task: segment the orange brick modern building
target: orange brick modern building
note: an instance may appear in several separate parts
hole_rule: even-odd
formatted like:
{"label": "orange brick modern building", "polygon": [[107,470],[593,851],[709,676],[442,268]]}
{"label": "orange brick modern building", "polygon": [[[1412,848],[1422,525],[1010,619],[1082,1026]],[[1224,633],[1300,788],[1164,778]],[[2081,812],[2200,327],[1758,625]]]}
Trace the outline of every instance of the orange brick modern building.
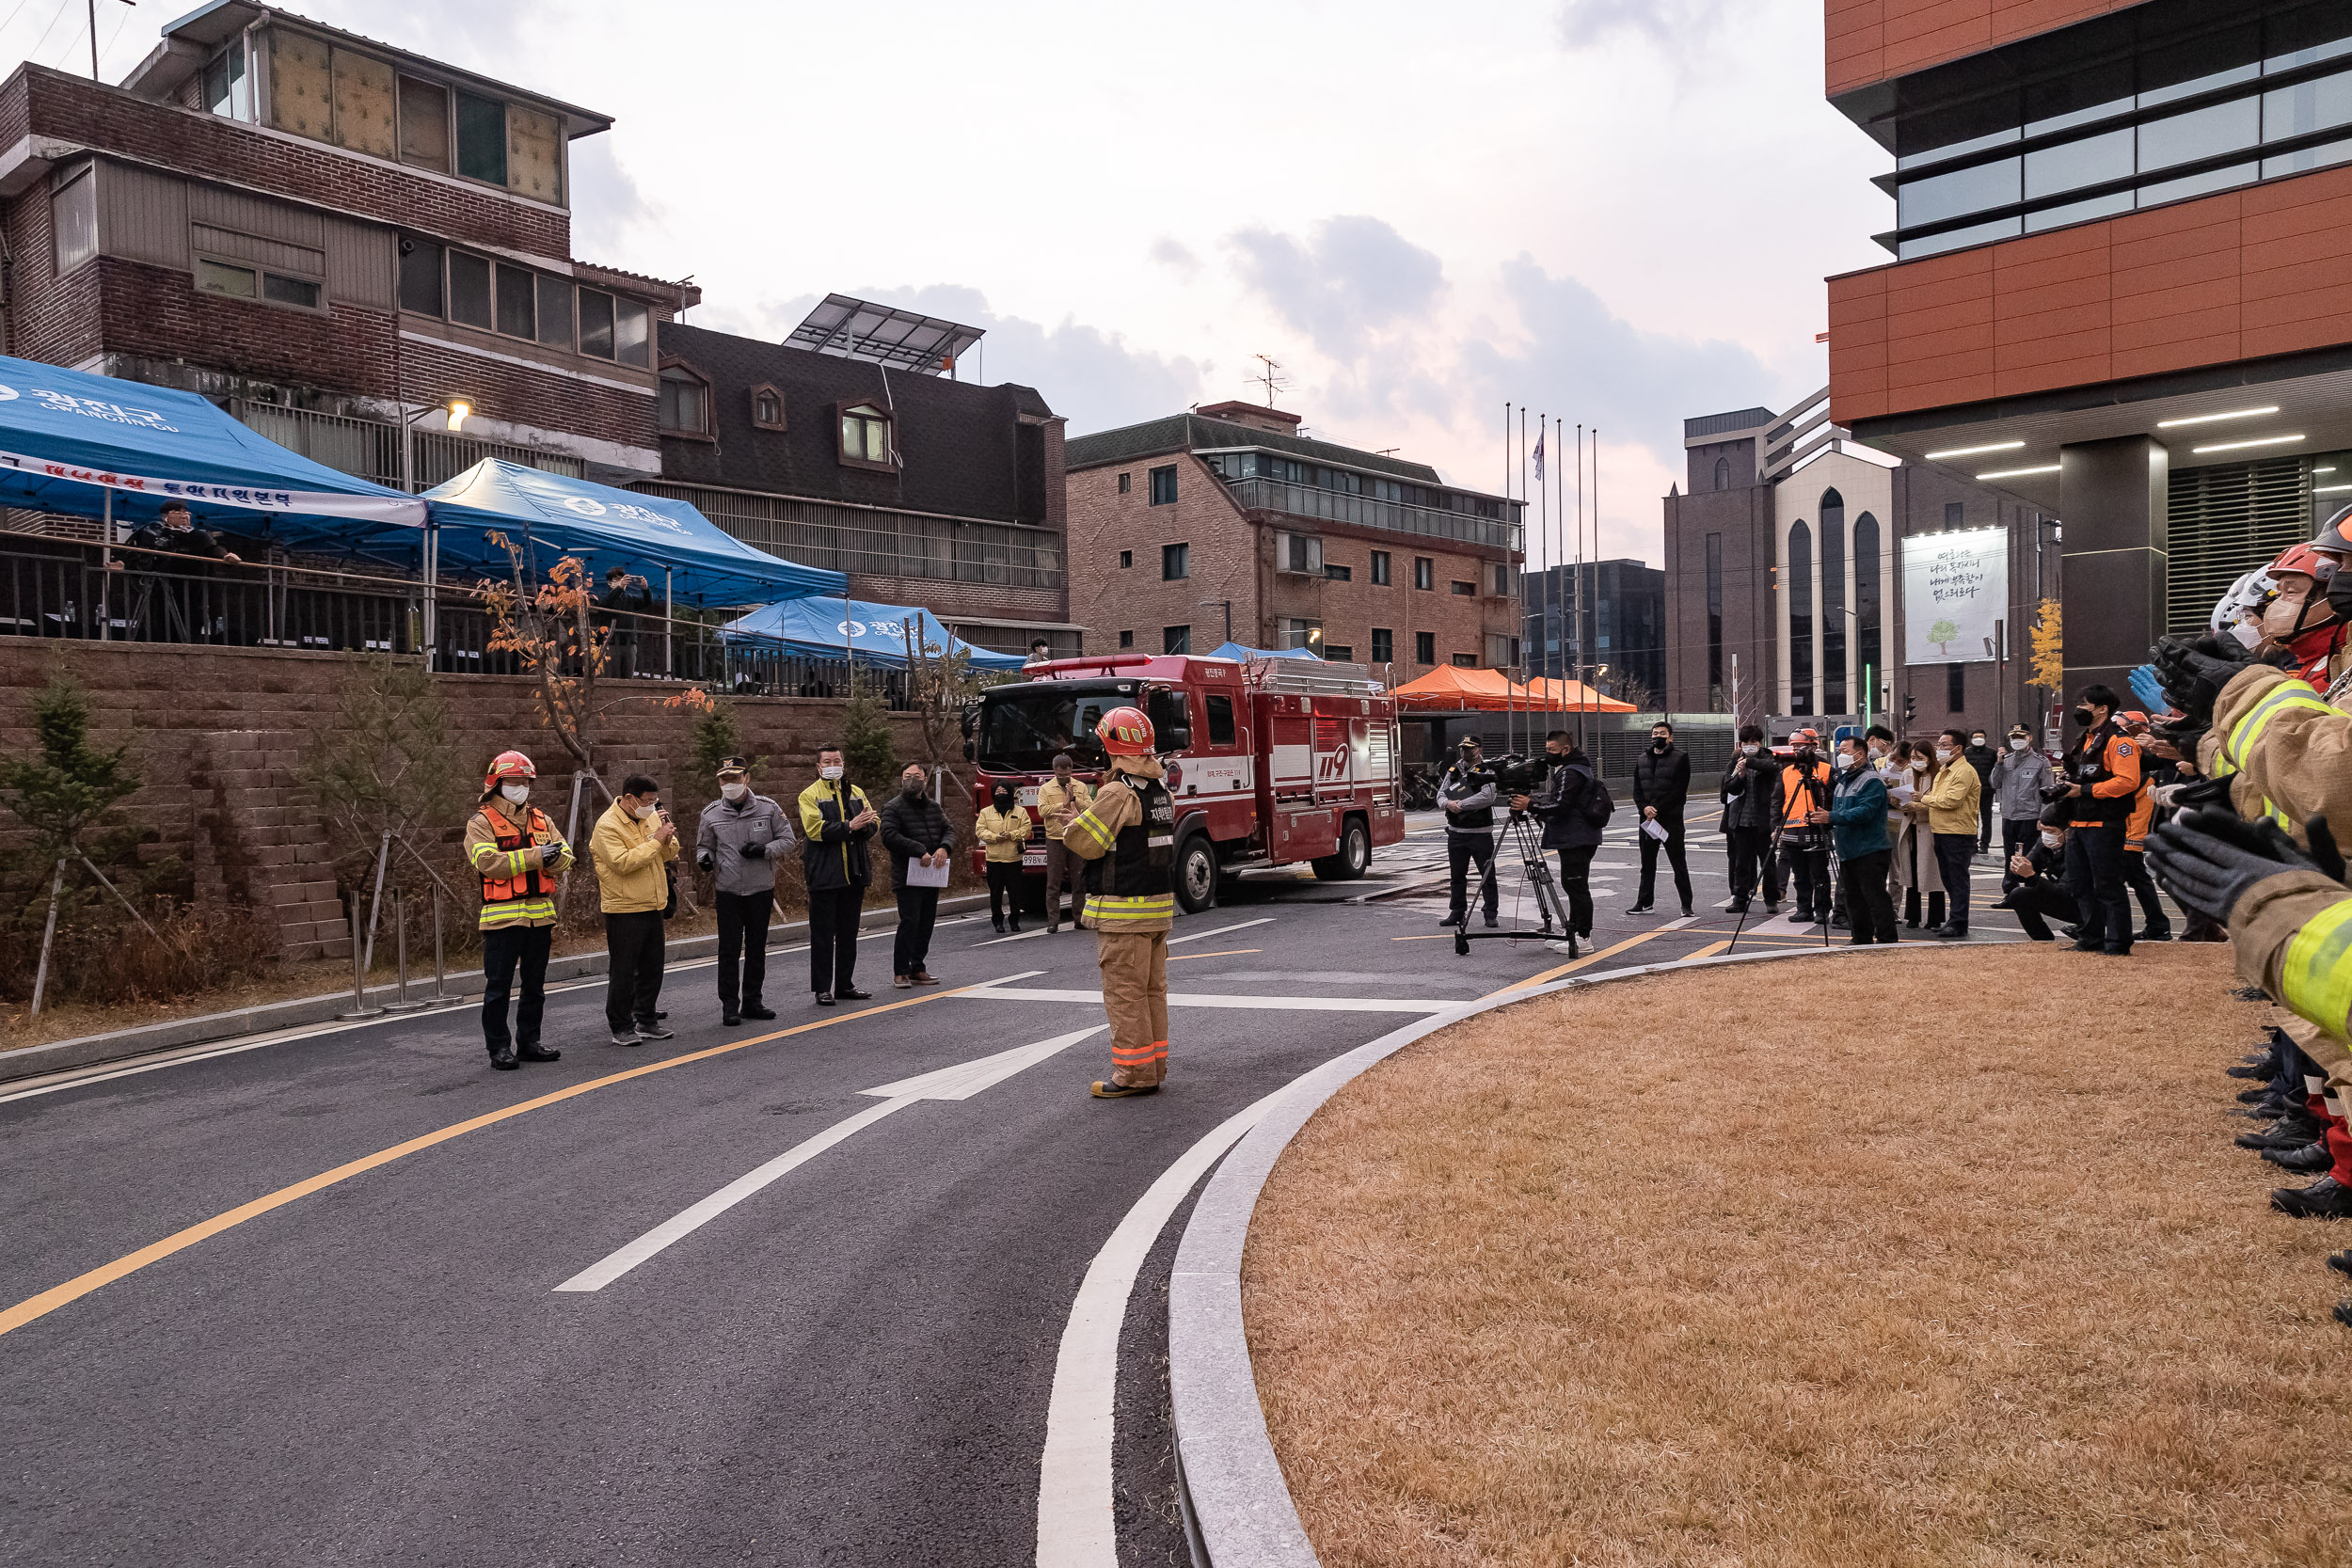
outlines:
{"label": "orange brick modern building", "polygon": [[2232,578],[2303,537],[2352,492],[2352,4],[2233,0],[1833,0],[1826,9],[1829,99],[1893,154],[1897,167],[1877,182],[1897,198],[1893,263],[1829,279],[1832,418],[1870,446],[1990,481],[2062,518],[2068,681],[2120,680],[2160,631],[2197,626]]}
{"label": "orange brick modern building", "polygon": [[1430,467],[1297,436],[1298,414],[1227,402],[1157,420],[1071,439],[1066,446],[1071,619],[1085,627],[1085,651],[1208,652],[1229,637],[1249,647],[1309,647],[1332,659],[1365,663],[1403,683],[1441,665],[1517,670],[1520,657],[1519,564],[1523,539],[1522,502],[1446,484]]}

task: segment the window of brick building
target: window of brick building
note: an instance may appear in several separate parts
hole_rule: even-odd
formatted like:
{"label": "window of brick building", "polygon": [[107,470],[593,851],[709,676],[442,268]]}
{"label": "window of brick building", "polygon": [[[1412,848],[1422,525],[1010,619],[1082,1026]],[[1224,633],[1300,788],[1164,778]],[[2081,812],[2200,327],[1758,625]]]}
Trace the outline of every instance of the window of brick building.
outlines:
{"label": "window of brick building", "polygon": [[1416,557],[1414,563],[1414,588],[1421,591],[1434,591],[1434,562],[1431,558]]}
{"label": "window of brick building", "polygon": [[1391,585],[1391,552],[1381,550],[1371,551],[1370,580],[1374,585],[1384,586]]}
{"label": "window of brick building", "polygon": [[1175,580],[1188,578],[1188,544],[1170,544],[1163,546],[1163,580]]}
{"label": "window of brick building", "polygon": [[450,172],[450,135],[448,92],[438,86],[403,76],[398,85],[401,161],[412,166],[444,173]]}
{"label": "window of brick building", "polygon": [[1432,666],[1436,663],[1435,633],[1420,632],[1415,634],[1415,657],[1417,664]]}
{"label": "window of brick building", "polygon": [[1150,505],[1172,504],[1177,499],[1177,469],[1173,465],[1150,470]]}
{"label": "window of brick building", "polygon": [[780,432],[787,429],[785,402],[779,389],[770,385],[762,385],[752,388],[752,406],[753,423],[756,428]]}
{"label": "window of brick building", "polygon": [[1515,592],[1512,568],[1508,562],[1490,562],[1488,566],[1488,593],[1494,596],[1504,597],[1512,596]]}
{"label": "window of brick building", "polygon": [[883,410],[867,403],[844,406],[839,417],[839,460],[846,465],[887,467],[892,466],[891,420]]}
{"label": "window of brick building", "polygon": [[1451,662],[1454,667],[1473,669],[1477,667],[1477,657],[1473,654],[1457,653],[1451,656]]}
{"label": "window of brick building", "polygon": [[402,309],[437,318],[445,315],[443,278],[445,249],[440,245],[419,238],[405,236],[399,241],[399,297]]}
{"label": "window of brick building", "polygon": [[215,115],[251,122],[256,117],[247,59],[247,44],[242,37],[232,41],[204,71],[204,87],[207,108]]}
{"label": "window of brick building", "polygon": [[1118,494],[1127,494],[1131,492],[1131,485],[1132,474],[1127,472],[1118,474],[1116,486]]}
{"label": "window of brick building", "polygon": [[98,252],[96,181],[92,166],[86,162],[81,168],[54,189],[51,199],[56,273],[62,275],[92,260]]}
{"label": "window of brick building", "polygon": [[1335,662],[1353,662],[1353,646],[1334,644],[1326,644],[1321,651],[1324,658]]}
{"label": "window of brick building", "polygon": [[448,287],[449,320],[488,331],[496,326],[492,304],[492,264],[485,258],[453,250],[448,255],[449,282]]}
{"label": "window of brick building", "polygon": [[199,291],[317,310],[323,305],[323,288],[320,282],[199,257],[194,267],[195,284]]}
{"label": "window of brick building", "polygon": [[1324,568],[1324,576],[1328,580],[1344,582],[1352,580],[1352,568],[1346,565],[1326,562]]}
{"label": "window of brick building", "polygon": [[1374,662],[1386,663],[1393,660],[1393,629],[1375,627],[1371,632],[1371,657]]}
{"label": "window of brick building", "polygon": [[1124,569],[1132,568],[1133,562],[1133,551],[1130,549],[1118,552],[1118,564],[1120,568]]}
{"label": "window of brick building", "polygon": [[660,373],[657,404],[660,427],[666,433],[704,436],[710,434],[709,391],[705,382],[682,365],[665,368]]}
{"label": "window of brick building", "polygon": [[508,184],[506,105],[501,101],[460,91],[454,94],[455,113],[456,172],[464,177],[503,186]]}
{"label": "window of brick building", "polygon": [[569,349],[572,345],[574,308],[572,284],[567,280],[546,273],[536,276],[537,340],[541,344]]}
{"label": "window of brick building", "polygon": [[1477,593],[1476,582],[1454,579],[1450,582],[1451,593],[1456,596],[1475,596]]}
{"label": "window of brick building", "polygon": [[1189,653],[1190,635],[1191,627],[1187,625],[1164,627],[1163,640],[1165,655],[1185,655]]}
{"label": "window of brick building", "polygon": [[503,335],[531,341],[536,338],[536,291],[534,275],[527,269],[500,264],[496,267],[497,307],[497,330]]}
{"label": "window of brick building", "polygon": [[1119,634],[1119,644],[1121,649],[1133,649],[1135,633],[1131,630],[1121,630]]}

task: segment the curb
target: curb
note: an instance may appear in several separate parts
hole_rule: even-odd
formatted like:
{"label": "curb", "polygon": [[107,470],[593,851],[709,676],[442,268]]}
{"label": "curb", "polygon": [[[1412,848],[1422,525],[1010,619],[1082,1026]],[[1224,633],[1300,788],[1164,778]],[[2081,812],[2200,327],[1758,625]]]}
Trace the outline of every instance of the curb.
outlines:
{"label": "curb", "polygon": [[[352,1006],[350,990],[0,1051],[0,1084],[180,1048],[335,1021]],[[584,953],[549,959],[547,982],[568,981],[606,973],[610,960],[604,953]],[[665,964],[715,957],[718,938],[713,933],[667,942]],[[481,994],[467,989],[480,973],[468,969],[452,977],[462,982],[440,1006],[413,1009],[418,1012],[447,1010]],[[396,983],[370,985],[363,992],[368,1006],[379,1006],[397,998],[399,988]],[[988,895],[982,893],[940,900],[942,913],[986,905]],[[806,920],[771,926],[771,943],[807,932]],[[408,982],[412,1001],[431,989],[430,975]],[[410,1015],[387,1014],[387,1021]]]}
{"label": "curb", "polygon": [[1263,1568],[1319,1568],[1270,1441],[1248,1350],[1242,1312],[1241,1264],[1254,1208],[1274,1165],[1297,1132],[1345,1084],[1401,1049],[1467,1018],[1571,989],[1670,972],[1798,958],[1851,958],[1903,949],[1886,947],[1804,949],[1674,961],[1565,978],[1528,991],[1483,999],[1406,1025],[1332,1060],[1296,1079],[1219,1164],[1197,1201],[1182,1236],[1169,1283],[1168,1383],[1179,1467],[1203,1547],[1195,1560]]}

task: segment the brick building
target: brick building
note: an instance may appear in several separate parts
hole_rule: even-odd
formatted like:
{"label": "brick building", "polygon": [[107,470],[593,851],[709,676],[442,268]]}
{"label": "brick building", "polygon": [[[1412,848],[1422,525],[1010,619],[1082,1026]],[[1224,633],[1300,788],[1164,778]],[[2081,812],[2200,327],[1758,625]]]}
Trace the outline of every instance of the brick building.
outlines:
{"label": "brick building", "polygon": [[[1820,392],[1785,413],[1756,407],[1685,420],[1686,482],[1663,499],[1666,697],[1674,711],[1736,713],[1744,721],[1858,721],[1865,713],[1922,734],[1949,725],[2002,731],[2014,721],[2039,722],[2043,694],[2030,687],[2026,652],[2037,605],[2058,591],[2058,527],[2038,505],[1937,464],[1909,463],[1860,446],[1829,420]],[[2001,533],[2008,583],[1995,647],[1923,647],[1912,636],[1903,559],[1946,538],[1981,540],[1989,530]]]}
{"label": "brick building", "polygon": [[1244,403],[1219,403],[1188,413],[1075,438],[1067,446],[1071,618],[1087,627],[1087,651],[1206,651],[1230,637],[1250,647],[1312,647],[1327,657],[1386,667],[1399,684],[1441,664],[1517,670],[1520,653],[1519,566],[1523,541],[1522,502],[1446,484],[1433,467],[1297,436],[1300,416]]}
{"label": "brick building", "polygon": [[[654,325],[695,299],[692,289],[580,262],[570,257],[569,143],[610,127],[609,118],[243,0],[223,0],[171,24],[155,51],[118,87],[23,64],[0,88],[0,225],[7,242],[6,352],[206,394],[273,438],[334,467],[388,483],[432,484],[490,452],[613,483],[656,472]],[[476,411],[460,436],[448,433],[441,404],[461,397]],[[416,420],[415,440],[402,440],[404,414]]]}
{"label": "brick building", "polygon": [[[925,606],[967,641],[1004,651],[1024,651],[1037,636],[1067,653],[1078,652],[1078,630],[1069,624],[1064,561],[1063,421],[1034,389],[1015,385],[979,386],[949,375],[961,351],[931,356],[861,345],[867,341],[802,332],[783,344],[670,323],[660,329],[661,481],[639,486],[691,502],[737,537],[805,564],[850,573],[853,597]],[[978,331],[834,295],[817,314],[826,320],[862,316],[874,324],[936,333],[950,347],[977,342]],[[827,352],[799,345],[805,337],[829,342]]]}
{"label": "brick building", "polygon": [[2343,376],[2352,358],[2352,6],[2295,0],[1830,0],[1825,8],[1829,100],[1891,154],[1892,263],[1829,279],[1830,392],[1835,418],[1863,442],[1908,459],[1950,462],[2065,521],[2065,648],[2069,683],[2122,681],[2157,633],[2199,627],[2233,578],[2298,540],[2352,493],[2352,404]]}

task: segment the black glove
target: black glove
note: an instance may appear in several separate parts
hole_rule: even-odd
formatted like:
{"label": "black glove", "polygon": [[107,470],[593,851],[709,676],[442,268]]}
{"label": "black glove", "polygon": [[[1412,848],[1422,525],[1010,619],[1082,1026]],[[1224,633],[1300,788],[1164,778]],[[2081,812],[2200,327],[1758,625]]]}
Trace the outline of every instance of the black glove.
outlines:
{"label": "black glove", "polygon": [[741,857],[747,860],[758,860],[766,858],[766,846],[762,843],[746,843],[740,849]]}
{"label": "black glove", "polygon": [[2168,636],[2151,650],[2165,694],[2189,725],[2209,726],[2214,704],[2224,686],[2249,662],[2250,655],[2235,639],[2206,636],[2192,640]]}
{"label": "black glove", "polygon": [[2313,833],[2313,853],[2306,853],[2273,821],[2251,822],[2226,812],[2208,808],[2188,812],[2155,831],[2149,839],[2149,863],[2165,888],[2185,906],[2226,926],[2237,903],[2254,884],[2288,870],[2310,869],[2341,880],[2345,865],[2325,823],[2316,817],[2306,831]]}
{"label": "black glove", "polygon": [[711,872],[715,866],[715,859],[712,853],[707,849],[698,853],[697,858],[697,864],[704,872]]}

